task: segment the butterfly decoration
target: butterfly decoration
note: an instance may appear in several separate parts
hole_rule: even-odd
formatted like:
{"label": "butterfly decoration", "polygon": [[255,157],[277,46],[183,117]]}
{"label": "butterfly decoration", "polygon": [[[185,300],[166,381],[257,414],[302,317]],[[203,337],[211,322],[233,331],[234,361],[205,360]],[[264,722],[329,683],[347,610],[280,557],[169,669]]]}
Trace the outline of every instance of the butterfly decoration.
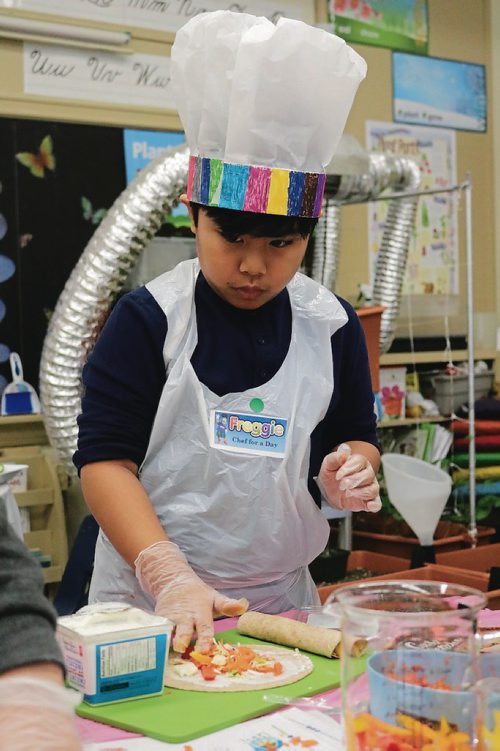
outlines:
{"label": "butterfly decoration", "polygon": [[24,166],[28,168],[33,176],[39,178],[45,177],[45,169],[55,171],[55,157],[53,153],[53,145],[51,136],[47,135],[42,139],[38,152],[35,154],[28,152],[20,152],[16,154],[17,160]]}
{"label": "butterfly decoration", "polygon": [[90,200],[84,196],[81,196],[81,203],[83,218],[88,221],[90,221],[93,225],[97,225],[103,220],[107,213],[107,209],[103,208],[98,209],[94,211],[94,209]]}
{"label": "butterfly decoration", "polygon": [[21,248],[26,248],[29,243],[33,239],[33,235],[29,233],[26,233],[19,236],[19,243]]}

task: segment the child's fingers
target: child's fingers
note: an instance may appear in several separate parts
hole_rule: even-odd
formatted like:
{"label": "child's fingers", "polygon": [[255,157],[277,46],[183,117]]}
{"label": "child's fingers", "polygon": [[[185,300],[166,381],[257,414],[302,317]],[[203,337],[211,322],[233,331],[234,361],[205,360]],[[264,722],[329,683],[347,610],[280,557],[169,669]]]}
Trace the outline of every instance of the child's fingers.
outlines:
{"label": "child's fingers", "polygon": [[340,480],[339,485],[340,491],[349,491],[359,487],[369,485],[375,481],[375,474],[371,465],[369,465],[360,471],[358,471],[353,474],[344,475],[343,479]]}
{"label": "child's fingers", "polygon": [[340,444],[337,450],[326,455],[322,463],[322,470],[329,472],[336,472],[349,458],[351,454],[351,448],[346,444]]}
{"label": "child's fingers", "polygon": [[189,645],[193,636],[194,630],[194,623],[192,618],[186,618],[176,624],[172,646],[174,651],[181,653],[185,652]]}
{"label": "child's fingers", "polygon": [[366,503],[366,510],[370,512],[375,513],[379,511],[382,507],[382,502],[379,495],[376,498]]}
{"label": "child's fingers", "polygon": [[214,633],[214,626],[212,614],[212,609],[207,601],[199,602],[197,610],[195,614],[195,624],[197,639],[195,647],[199,652],[208,652],[213,643]]}
{"label": "child's fingers", "polygon": [[345,491],[345,495],[346,499],[355,498],[362,501],[366,503],[373,500],[378,497],[379,493],[379,486],[376,480],[369,484],[357,487],[351,490]]}
{"label": "child's fingers", "polygon": [[336,480],[341,481],[344,477],[352,475],[368,468],[373,470],[367,458],[361,454],[351,454],[339,469],[336,475]]}
{"label": "child's fingers", "polygon": [[344,496],[342,500],[340,508],[344,510],[357,511],[365,511],[375,513],[379,511],[382,505],[381,501],[379,496],[368,501],[363,500],[357,496],[349,497]]}
{"label": "child's fingers", "polygon": [[230,598],[218,593],[214,600],[214,614],[229,617],[233,617],[241,615],[248,610],[249,602],[244,598],[237,600]]}

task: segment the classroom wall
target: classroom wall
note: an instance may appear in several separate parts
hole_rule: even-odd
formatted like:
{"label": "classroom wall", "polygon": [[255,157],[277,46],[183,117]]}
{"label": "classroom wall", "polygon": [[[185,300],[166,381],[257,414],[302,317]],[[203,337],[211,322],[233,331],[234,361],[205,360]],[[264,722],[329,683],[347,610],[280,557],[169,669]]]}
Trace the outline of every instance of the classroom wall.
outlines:
{"label": "classroom wall", "polygon": [[[486,65],[488,96],[488,132],[484,134],[460,131],[456,132],[457,160],[457,181],[462,182],[467,172],[471,171],[473,186],[473,213],[474,283],[475,311],[495,313],[497,306],[497,265],[495,249],[495,188],[493,154],[493,137],[494,115],[492,111],[492,90],[490,4],[489,0],[429,0],[429,55]],[[368,75],[359,90],[345,130],[365,143],[365,120],[392,121],[391,50],[356,44],[355,49],[368,61]],[[358,282],[368,282],[368,246],[366,206],[344,208],[341,253],[337,292],[350,297],[354,296]],[[460,299],[445,305],[443,311],[458,312],[450,316],[450,333],[466,333],[466,286],[464,204],[462,199],[459,210],[460,230]],[[440,335],[444,330],[443,315],[424,315],[413,309],[413,331],[415,336]],[[402,305],[401,321],[397,333],[401,336],[408,336],[408,317]],[[321,20],[327,19],[323,12]]]}
{"label": "classroom wall", "polygon": [[[498,143],[499,135],[494,140],[493,127],[495,118],[492,79],[492,27],[500,34],[499,3],[494,0],[429,0],[430,41],[429,55],[485,64],[487,69],[489,129],[486,134],[457,132],[457,179],[463,180],[467,171],[471,171],[473,184],[473,221],[475,310],[495,314],[500,287],[500,272],[495,251],[499,229],[495,223],[495,194],[500,195],[499,177],[494,174],[494,143]],[[156,129],[178,129],[180,124],[175,112],[166,113],[153,109],[52,100],[40,101],[22,94],[22,70],[21,43],[0,38],[0,69],[2,73],[2,84],[0,88],[0,116],[6,116]],[[391,50],[358,45],[357,50],[368,62],[368,76],[360,88],[346,127],[364,145],[366,120],[392,121]],[[344,208],[340,265],[336,292],[352,299],[357,295],[358,284],[369,281],[366,206]],[[464,333],[466,328],[465,285],[465,242],[462,201],[460,213],[460,296],[444,311],[450,313],[451,332]],[[173,35],[142,29],[132,29],[134,49],[142,53],[168,55]],[[417,309],[413,332],[416,336],[443,333],[443,316],[421,316]],[[327,0],[303,0],[305,20],[327,22]],[[402,313],[398,335],[407,335],[407,319]],[[79,24],[77,20],[54,17],[58,21]],[[46,15],[26,13],[30,17],[46,19]],[[499,52],[494,51],[497,68]],[[84,25],[93,25],[85,20]]]}

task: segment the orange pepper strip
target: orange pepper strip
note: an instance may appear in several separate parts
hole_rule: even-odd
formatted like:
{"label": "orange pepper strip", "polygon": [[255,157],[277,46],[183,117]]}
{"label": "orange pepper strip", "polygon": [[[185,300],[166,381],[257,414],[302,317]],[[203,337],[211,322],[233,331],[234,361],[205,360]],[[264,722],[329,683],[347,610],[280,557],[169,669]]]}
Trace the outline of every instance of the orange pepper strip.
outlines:
{"label": "orange pepper strip", "polygon": [[256,653],[252,649],[248,647],[243,645],[239,645],[237,649],[238,656],[250,662],[256,657]]}
{"label": "orange pepper strip", "polygon": [[364,713],[359,716],[360,717],[366,718],[368,728],[373,731],[384,732],[388,733],[389,735],[393,735],[399,738],[404,738],[410,740],[412,739],[412,733],[408,729],[399,727],[381,720],[368,713]]}
{"label": "orange pepper strip", "polygon": [[409,716],[399,712],[396,716],[399,723],[413,734],[423,739],[434,741],[438,736],[438,732],[434,730],[425,724]]}
{"label": "orange pepper strip", "polygon": [[189,659],[196,664],[201,665],[210,665],[212,661],[212,657],[208,654],[204,654],[193,650],[190,654]]}

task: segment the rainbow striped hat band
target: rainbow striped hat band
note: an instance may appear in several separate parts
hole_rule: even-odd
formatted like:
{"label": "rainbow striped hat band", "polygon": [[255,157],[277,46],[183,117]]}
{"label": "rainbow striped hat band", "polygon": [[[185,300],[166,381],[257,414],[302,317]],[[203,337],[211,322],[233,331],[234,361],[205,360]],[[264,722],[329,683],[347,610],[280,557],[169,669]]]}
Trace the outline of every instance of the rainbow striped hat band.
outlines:
{"label": "rainbow striped hat band", "polygon": [[188,200],[205,205],[257,213],[315,218],[320,214],[326,178],[324,173],[303,172],[284,169],[247,165],[225,162],[221,160],[191,155],[189,163],[187,194]]}

